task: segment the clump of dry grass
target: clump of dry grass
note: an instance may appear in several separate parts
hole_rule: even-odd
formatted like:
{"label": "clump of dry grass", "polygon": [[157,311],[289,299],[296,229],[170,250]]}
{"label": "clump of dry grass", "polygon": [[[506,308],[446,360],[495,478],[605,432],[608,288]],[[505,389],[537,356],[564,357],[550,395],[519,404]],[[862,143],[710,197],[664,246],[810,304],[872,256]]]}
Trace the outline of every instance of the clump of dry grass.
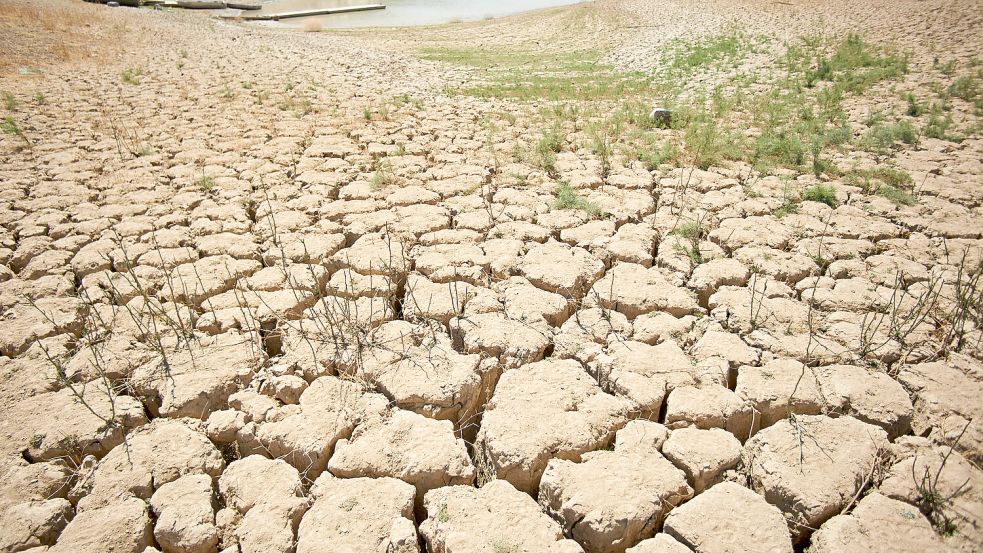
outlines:
{"label": "clump of dry grass", "polygon": [[74,1],[64,0],[40,3],[23,0],[8,0],[0,11],[0,34],[3,38],[4,47],[0,49],[0,68],[19,66],[31,67],[95,57],[98,59],[100,45],[110,45],[115,43],[111,35],[119,31],[109,26],[106,7]]}

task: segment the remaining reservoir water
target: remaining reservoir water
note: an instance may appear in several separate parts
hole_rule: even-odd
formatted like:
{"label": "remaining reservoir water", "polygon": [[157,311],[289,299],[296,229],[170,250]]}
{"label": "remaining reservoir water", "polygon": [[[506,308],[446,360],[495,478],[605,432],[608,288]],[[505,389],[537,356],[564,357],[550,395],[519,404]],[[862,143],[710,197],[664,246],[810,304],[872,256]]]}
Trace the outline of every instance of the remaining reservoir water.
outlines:
{"label": "remaining reservoir water", "polygon": [[380,3],[386,5],[386,9],[288,20],[281,22],[288,25],[302,25],[306,20],[317,19],[324,28],[339,28],[409,26],[441,24],[457,21],[479,20],[490,17],[499,17],[520,12],[578,3],[584,0],[274,0],[268,3],[264,2],[261,13],[275,13],[318,8],[351,6]]}

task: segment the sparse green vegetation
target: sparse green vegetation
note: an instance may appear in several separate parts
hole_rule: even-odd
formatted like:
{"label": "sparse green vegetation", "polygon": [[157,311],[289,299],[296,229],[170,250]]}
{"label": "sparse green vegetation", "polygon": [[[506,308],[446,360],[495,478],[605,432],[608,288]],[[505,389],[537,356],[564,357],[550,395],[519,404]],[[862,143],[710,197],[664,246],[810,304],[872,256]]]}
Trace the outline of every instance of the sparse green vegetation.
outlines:
{"label": "sparse green vegetation", "polygon": [[576,192],[567,182],[560,182],[554,192],[556,199],[554,203],[554,208],[559,209],[576,209],[584,211],[593,218],[598,218],[603,217],[604,213],[600,206],[593,202],[591,202],[580,196]]}
{"label": "sparse green vegetation", "polygon": [[4,106],[7,111],[12,112],[16,111],[19,104],[15,96],[11,92],[4,91],[2,94]]}
{"label": "sparse green vegetation", "polygon": [[933,68],[941,72],[944,75],[949,76],[954,75],[957,64],[956,60],[950,60],[945,63],[941,63],[937,56],[933,61]]}
{"label": "sparse green vegetation", "polygon": [[879,166],[870,171],[870,176],[879,179],[886,185],[903,188],[910,188],[914,185],[914,181],[910,174],[902,170],[896,168],[884,166]]}
{"label": "sparse green vegetation", "polygon": [[381,159],[374,162],[374,171],[370,183],[372,190],[380,190],[388,186],[395,184],[397,179],[395,172],[390,162],[385,159]]}
{"label": "sparse green vegetation", "polygon": [[838,207],[839,202],[836,196],[836,192],[832,185],[818,184],[805,189],[802,194],[802,200],[823,203],[833,208]]}
{"label": "sparse green vegetation", "polygon": [[778,218],[782,218],[788,215],[798,213],[799,206],[797,202],[786,201],[782,206],[772,212],[772,215]]}
{"label": "sparse green vegetation", "polygon": [[691,74],[697,70],[717,65],[735,65],[754,50],[756,39],[743,32],[735,25],[727,28],[721,33],[697,42],[678,42],[672,47],[673,51],[668,65],[669,73],[675,76],[681,76]]}
{"label": "sparse green vegetation", "polygon": [[203,176],[197,181],[197,185],[202,191],[209,192],[215,188],[216,184],[214,177],[210,176]]}
{"label": "sparse green vegetation", "polygon": [[677,124],[685,126],[683,133],[687,162],[691,163],[702,170],[715,165],[719,165],[726,160],[739,159],[743,153],[739,136],[732,129],[722,123],[720,119],[713,110],[705,107],[690,109],[688,113],[681,113]]}
{"label": "sparse green vegetation", "polygon": [[688,242],[688,244],[675,244],[676,249],[686,255],[693,266],[702,264],[704,261],[700,247],[700,243],[705,237],[705,231],[700,221],[691,221],[678,224],[669,232],[672,235],[678,236]]}
{"label": "sparse green vegetation", "polygon": [[556,176],[556,153],[560,152],[566,139],[562,135],[562,131],[559,126],[555,125],[545,131],[537,143],[535,148],[536,160],[539,166],[552,176]]}
{"label": "sparse green vegetation", "polygon": [[922,129],[922,133],[925,137],[929,138],[945,140],[956,140],[956,137],[949,136],[948,132],[953,123],[952,117],[947,114],[943,115],[934,111],[929,116],[928,120]]}
{"label": "sparse green vegetation", "polygon": [[0,123],[0,129],[4,134],[8,134],[16,136],[24,142],[28,148],[32,147],[32,143],[31,141],[11,116],[6,116]]}
{"label": "sparse green vegetation", "polygon": [[878,124],[870,128],[861,141],[861,146],[868,151],[884,154],[889,152],[896,144],[901,143],[912,145],[917,143],[919,138],[918,131],[910,121],[906,119],[890,124]]}
{"label": "sparse green vegetation", "polygon": [[591,136],[590,150],[598,157],[601,164],[601,169],[602,177],[606,178],[610,172],[611,166],[611,156],[612,152],[611,143],[607,135],[601,132],[595,131]]}
{"label": "sparse green vegetation", "polygon": [[846,177],[847,182],[863,189],[865,193],[881,195],[897,205],[905,205],[909,206],[917,204],[917,198],[910,193],[914,185],[914,181],[910,174],[897,168],[886,166],[880,166],[870,169],[851,171]]}
{"label": "sparse green vegetation", "polygon": [[6,116],[0,123],[0,128],[5,134],[22,135],[22,132],[19,128],[17,124],[11,116]]}
{"label": "sparse green vegetation", "polygon": [[496,539],[490,543],[492,549],[492,553],[519,553],[519,547],[506,541],[500,539]]}
{"label": "sparse green vegetation", "polygon": [[668,163],[674,164],[679,160],[681,153],[678,146],[672,141],[664,141],[660,144],[655,143],[655,141],[649,137],[645,137],[639,147],[632,152],[631,158],[641,161],[649,171],[655,171],[662,165]]}
{"label": "sparse green vegetation", "polygon": [[948,90],[949,94],[953,97],[958,98],[971,103],[979,100],[980,94],[980,86],[979,82],[980,78],[978,75],[966,75],[956,79],[950,86]]}
{"label": "sparse green vegetation", "polygon": [[824,55],[817,46],[816,39],[806,39],[805,48],[813,50],[812,55],[798,61],[810,64],[804,72],[804,86],[811,88],[826,80],[842,92],[855,94],[863,92],[872,85],[883,80],[901,77],[908,72],[908,55],[883,50],[866,42],[857,33],[851,33],[837,45],[831,55]]}
{"label": "sparse green vegetation", "polygon": [[302,116],[310,113],[313,109],[313,105],[309,99],[302,95],[298,95],[297,97],[289,96],[277,104],[278,109],[285,111],[292,110],[298,116]]}
{"label": "sparse green vegetation", "polygon": [[798,213],[799,205],[799,200],[796,194],[792,190],[790,186],[786,184],[783,189],[783,204],[771,214],[777,218],[782,218],[788,215]]}
{"label": "sparse green vegetation", "polygon": [[927,110],[924,104],[919,103],[917,99],[913,93],[909,92],[903,96],[907,103],[906,115],[910,117],[919,117],[924,114]]}
{"label": "sparse green vegetation", "polygon": [[121,81],[126,84],[135,85],[140,84],[140,78],[143,73],[141,69],[137,68],[125,68],[121,73]]}
{"label": "sparse green vegetation", "polygon": [[669,234],[682,237],[691,240],[700,238],[700,228],[697,222],[686,222],[675,227]]}
{"label": "sparse green vegetation", "polygon": [[917,199],[912,195],[905,191],[890,185],[885,185],[877,188],[877,193],[897,205],[913,206],[917,203]]}
{"label": "sparse green vegetation", "polygon": [[483,98],[510,98],[520,100],[587,100],[618,99],[637,95],[650,89],[651,77],[638,73],[624,73],[600,62],[601,53],[597,51],[549,52],[537,47],[533,49],[466,49],[432,48],[421,51],[422,58],[472,67],[484,74],[487,84],[451,90],[447,92]]}

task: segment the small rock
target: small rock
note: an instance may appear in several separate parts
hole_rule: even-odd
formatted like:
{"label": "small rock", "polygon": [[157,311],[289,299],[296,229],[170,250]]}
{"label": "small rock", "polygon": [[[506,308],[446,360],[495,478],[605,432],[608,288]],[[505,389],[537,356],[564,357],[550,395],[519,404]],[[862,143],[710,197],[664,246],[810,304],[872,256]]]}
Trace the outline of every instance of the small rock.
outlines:
{"label": "small rock", "polygon": [[307,381],[300,377],[295,375],[280,375],[265,381],[260,392],[268,394],[285,404],[298,404],[301,396],[308,386]]}
{"label": "small rock", "polygon": [[0,551],[20,551],[35,547],[52,545],[74,514],[71,504],[65,499],[58,498],[46,500],[32,500],[14,505],[0,512],[3,524],[0,528]]}
{"label": "small rock", "polygon": [[692,553],[692,550],[665,533],[660,533],[654,537],[643,541],[634,547],[627,549],[625,553]]}

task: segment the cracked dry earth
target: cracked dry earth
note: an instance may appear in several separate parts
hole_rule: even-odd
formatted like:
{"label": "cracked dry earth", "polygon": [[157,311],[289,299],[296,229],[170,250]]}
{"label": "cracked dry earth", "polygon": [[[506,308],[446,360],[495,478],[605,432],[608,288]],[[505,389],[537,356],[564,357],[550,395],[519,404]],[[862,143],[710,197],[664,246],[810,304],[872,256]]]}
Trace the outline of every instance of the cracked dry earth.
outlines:
{"label": "cracked dry earth", "polygon": [[[812,172],[762,176],[750,188],[747,163],[651,168],[617,153],[605,164],[571,132],[550,172],[509,151],[539,139],[536,112],[551,102],[476,98],[447,90],[481,78],[466,67],[417,58],[418,47],[543,41],[573,50],[604,43],[610,64],[650,71],[669,37],[694,36],[735,19],[762,33],[804,33],[819,19],[838,31],[864,28],[912,48],[910,82],[927,81],[934,56],[952,52],[966,68],[979,53],[979,2],[829,2],[805,7],[766,2],[666,3],[609,0],[493,21],[403,32],[330,34],[254,27],[183,13],[108,8],[61,0],[39,8],[20,1],[0,6],[0,89],[9,92],[0,159],[0,550],[43,552],[484,552],[763,552],[978,551],[983,539],[983,367],[979,325],[983,142],[926,138],[887,154],[919,184],[918,203],[900,206],[833,175],[837,207],[805,199],[794,213],[777,216],[790,183],[816,184]],[[597,209],[561,207],[554,193],[561,179]],[[953,99],[957,118],[973,120],[972,107]],[[700,230],[690,238],[676,230],[696,220]],[[886,88],[872,102],[899,103]]]}

